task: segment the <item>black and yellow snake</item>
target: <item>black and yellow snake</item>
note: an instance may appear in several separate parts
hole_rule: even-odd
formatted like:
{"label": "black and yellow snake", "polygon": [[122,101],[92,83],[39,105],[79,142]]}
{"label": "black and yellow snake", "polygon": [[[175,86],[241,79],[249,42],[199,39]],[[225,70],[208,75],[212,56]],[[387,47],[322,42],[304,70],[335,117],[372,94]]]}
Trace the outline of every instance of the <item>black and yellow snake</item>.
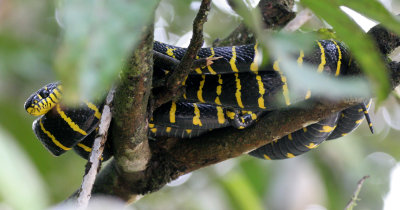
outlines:
{"label": "black and yellow snake", "polygon": [[[287,81],[286,77],[280,68],[281,60],[275,60],[265,67],[260,68],[260,55],[257,44],[226,47],[202,48],[198,54],[198,58],[216,58],[211,65],[195,69],[187,78],[184,83],[185,93],[180,100],[168,102],[155,110],[149,124],[149,135],[153,137],[162,136],[185,138],[193,138],[214,129],[230,126],[240,129],[246,128],[256,122],[259,117],[272,110],[282,108],[308,99],[313,95],[309,89],[298,90],[293,91]],[[59,103],[61,99],[62,86],[58,83],[51,83],[38,90],[29,97],[25,104],[25,108],[30,115],[41,116],[33,122],[33,129],[37,137],[51,153],[58,156],[71,149],[75,150],[81,157],[88,158],[95,135],[95,130],[101,115],[102,102],[84,102],[78,107],[66,107]],[[290,158],[301,154],[320,145],[325,140],[338,138],[347,134],[354,130],[366,116],[369,122],[368,111],[371,101],[367,100],[363,103],[334,114],[328,118],[307,126],[280,139],[250,152],[252,156],[268,159],[277,159]],[[354,69],[349,52],[344,45],[333,40],[321,40],[316,42],[314,49],[308,56],[301,49],[296,57],[299,66],[305,63],[312,64],[317,72],[338,76],[352,74]],[[179,60],[183,57],[187,49],[156,42],[153,50]],[[154,79],[159,79],[169,72],[168,66],[157,63],[154,67]],[[107,145],[102,159],[107,159],[112,155],[110,145]]]}

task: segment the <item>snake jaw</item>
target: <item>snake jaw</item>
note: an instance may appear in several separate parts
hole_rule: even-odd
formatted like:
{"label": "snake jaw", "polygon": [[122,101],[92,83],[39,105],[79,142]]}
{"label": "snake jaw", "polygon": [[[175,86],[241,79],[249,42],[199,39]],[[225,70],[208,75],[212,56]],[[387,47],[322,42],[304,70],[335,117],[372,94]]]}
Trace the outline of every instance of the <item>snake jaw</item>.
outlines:
{"label": "snake jaw", "polygon": [[30,115],[35,116],[39,116],[45,114],[44,112],[43,114],[41,113],[39,108],[32,107],[28,107],[26,110]]}

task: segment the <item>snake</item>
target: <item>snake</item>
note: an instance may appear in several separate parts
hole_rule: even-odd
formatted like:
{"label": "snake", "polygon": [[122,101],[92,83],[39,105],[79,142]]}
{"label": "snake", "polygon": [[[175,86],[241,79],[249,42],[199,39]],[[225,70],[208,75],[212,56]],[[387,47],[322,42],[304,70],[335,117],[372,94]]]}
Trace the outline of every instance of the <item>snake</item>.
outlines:
{"label": "snake", "polygon": [[[185,80],[183,84],[185,90],[183,96],[175,101],[170,101],[155,109],[149,123],[149,136],[153,138],[161,137],[194,138],[213,130],[231,126],[237,129],[245,129],[257,122],[259,118],[274,110],[288,107],[303,101],[312,100],[311,91],[307,88],[293,90],[280,66],[283,61],[279,60],[272,60],[269,65],[264,66],[260,65],[261,54],[257,43],[247,45],[220,47],[201,48],[196,58],[214,58],[211,64],[194,69]],[[88,158],[96,133],[96,129],[101,117],[101,110],[104,104],[104,99],[92,102],[84,101],[73,107],[64,106],[62,102],[62,83],[54,82],[44,86],[30,96],[26,101],[24,107],[29,114],[39,117],[33,122],[33,130],[37,137],[47,150],[57,157],[69,150],[73,150],[83,158]],[[249,155],[267,160],[291,158],[302,154],[317,147],[324,141],[339,138],[350,133],[359,126],[365,117],[372,132],[373,131],[368,112],[371,102],[369,98],[359,104],[333,114],[327,118],[307,126],[250,152]],[[296,56],[299,67],[305,63],[314,66],[317,72],[327,74],[335,77],[351,75],[358,71],[347,48],[343,43],[333,40],[317,40],[311,52],[306,54],[301,49]],[[177,60],[181,60],[187,49],[155,41],[153,50]],[[162,79],[172,71],[171,67],[155,61],[153,80]],[[109,159],[112,155],[112,141],[105,146],[103,160]]]}

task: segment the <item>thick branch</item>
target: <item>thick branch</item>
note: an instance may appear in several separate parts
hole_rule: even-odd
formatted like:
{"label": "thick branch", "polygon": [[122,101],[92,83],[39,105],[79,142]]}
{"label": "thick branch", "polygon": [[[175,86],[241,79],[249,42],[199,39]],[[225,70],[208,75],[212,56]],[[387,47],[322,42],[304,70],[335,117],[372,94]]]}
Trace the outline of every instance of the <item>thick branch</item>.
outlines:
{"label": "thick branch", "polygon": [[[116,90],[114,106],[114,124],[112,132],[112,137],[114,144],[114,153],[115,159],[102,172],[99,176],[93,188],[93,193],[115,195],[126,200],[132,200],[136,198],[137,193],[132,193],[131,187],[144,188],[141,186],[136,186],[135,184],[145,179],[146,171],[144,171],[150,158],[150,153],[147,138],[148,122],[147,109],[149,94],[151,89],[152,73],[153,66],[152,65],[153,28],[151,28],[142,39],[142,41],[134,52],[130,61],[130,65],[122,72],[120,84]],[[179,90],[190,71],[196,56],[203,43],[203,24],[206,22],[211,0],[203,0],[199,12],[194,21],[193,36],[187,52],[172,74],[167,81],[167,92],[162,93],[157,99],[155,107],[170,100],[174,97],[179,94]],[[161,56],[157,56],[157,58],[166,59]],[[127,188],[121,186],[125,184]],[[159,188],[164,185],[158,185]]]}
{"label": "thick branch", "polygon": [[[146,32],[143,36],[139,44],[132,55],[127,66],[120,75],[120,80],[116,90],[113,109],[113,122],[111,134],[113,140],[114,156],[123,171],[131,172],[143,170],[146,163],[140,163],[136,162],[138,153],[134,151],[140,147],[146,148],[147,142],[147,104],[150,93],[152,78],[153,60],[152,56],[153,40],[153,25],[147,27]],[[141,151],[141,159],[148,159],[142,154],[146,153],[150,156],[149,149],[144,149],[148,151]]]}
{"label": "thick branch", "polygon": [[212,131],[207,135],[194,139],[180,140],[171,145],[167,145],[166,149],[171,156],[179,163],[178,167],[185,169],[182,171],[177,171],[175,175],[179,176],[206,166],[214,164],[223,161],[227,159],[236,157],[255,149],[256,148],[276,140],[309,124],[329,117],[332,113],[340,111],[353,105],[358,104],[361,100],[349,100],[336,104],[327,103],[325,104],[319,103],[306,109],[291,108],[272,112],[263,117],[252,127],[241,130],[236,130],[233,128],[229,128]]}
{"label": "thick branch", "polygon": [[129,174],[123,174],[119,173],[112,162],[105,170],[110,171],[106,174],[113,175],[107,178],[99,177],[100,180],[114,180],[98,183],[105,187],[119,190],[113,190],[111,194],[128,201],[129,199],[129,194],[143,194],[157,190],[171,180],[190,172],[240,155],[290,133],[301,128],[305,125],[326,118],[334,112],[339,111],[360,102],[359,100],[350,100],[335,105],[331,103],[319,104],[313,106],[305,110],[293,108],[279,111],[275,111],[263,117],[252,127],[246,129],[240,130],[230,127],[213,131],[196,139],[168,139],[167,141],[151,143],[153,155],[148,167],[143,173],[142,180],[133,180]]}
{"label": "thick branch", "polygon": [[[138,113],[133,114],[135,118],[133,137],[128,136],[128,141],[118,140],[115,147],[117,151],[122,148],[124,152],[118,151],[114,160],[100,174],[95,184],[93,192],[117,196],[127,201],[131,200],[135,195],[155,191],[162,187],[169,181],[194,170],[238,156],[297,130],[309,124],[323,119],[335,112],[337,112],[359,103],[362,99],[351,99],[338,103],[317,103],[306,109],[301,109],[293,107],[287,109],[274,111],[264,116],[252,127],[242,130],[231,128],[226,128],[213,131],[196,139],[186,139],[186,140],[170,138],[164,141],[151,142],[151,159],[143,170],[137,170],[137,160],[135,156],[129,157],[129,152],[140,155],[149,151],[147,147],[136,147],[138,133],[141,140],[148,128],[142,124],[147,121]],[[136,74],[133,78],[133,84],[127,92],[135,97],[139,97],[139,101],[129,103],[137,103],[135,109],[143,110],[143,95],[146,91],[144,87],[146,83]],[[391,83],[393,88],[400,84],[400,64],[393,62],[388,65],[391,72]],[[144,55],[135,58],[137,63],[143,60]],[[138,56],[149,51],[139,49]],[[125,111],[126,107],[121,106],[118,110]],[[130,125],[123,125],[127,129],[131,128]],[[124,168],[125,163],[131,167]],[[139,161],[140,166],[146,165]],[[113,138],[120,136],[113,134]],[[123,79],[131,77],[122,76]],[[122,143],[128,144],[126,147]],[[128,158],[132,158],[132,163]]]}
{"label": "thick branch", "polygon": [[[148,100],[150,93],[152,82],[153,56],[153,24],[144,28],[145,32],[140,42],[129,60],[128,64],[123,70],[120,75],[120,80],[116,89],[112,111],[113,115],[110,136],[113,142],[114,158],[111,164],[114,170],[104,170],[99,174],[93,187],[92,193],[114,195],[118,194],[119,190],[118,187],[109,187],[117,185],[115,178],[119,176],[119,173],[123,173],[131,174],[137,180],[145,178],[140,176],[142,171],[145,170],[151,155],[148,143],[147,130],[148,130],[147,113]],[[123,198],[127,200],[131,200],[136,198],[136,194],[128,193]]]}
{"label": "thick branch", "polygon": [[[261,118],[253,127],[242,130],[237,130],[230,128],[216,130],[198,138],[175,141],[172,144],[170,139],[166,145],[162,145],[177,162],[176,167],[185,170],[179,171],[175,175],[179,176],[202,167],[222,161],[242,154],[272,141],[278,139],[311,123],[319,121],[328,117],[333,113],[348,108],[361,102],[361,99],[350,99],[337,103],[318,103],[306,109],[291,108],[272,112]],[[388,65],[391,72],[391,83],[393,89],[400,84],[400,63],[393,62]]]}
{"label": "thick branch", "polygon": [[[115,166],[115,162],[110,163],[99,176],[95,186],[110,190],[94,191],[97,192],[108,192],[107,194],[116,196],[128,201],[131,195],[142,194],[157,190],[173,179],[190,172],[240,155],[297,130],[309,124],[323,119],[329,116],[334,112],[340,111],[356,104],[360,103],[361,99],[349,99],[342,102],[336,103],[317,103],[306,109],[301,109],[293,107],[287,109],[274,111],[264,116],[252,127],[242,130],[238,130],[230,127],[216,130],[195,139],[179,139],[170,138],[165,141],[151,142],[152,157],[146,170],[142,172],[140,180],[134,178],[131,174],[121,173]],[[393,88],[400,84],[400,63],[391,62],[389,66],[391,73],[391,83]]]}

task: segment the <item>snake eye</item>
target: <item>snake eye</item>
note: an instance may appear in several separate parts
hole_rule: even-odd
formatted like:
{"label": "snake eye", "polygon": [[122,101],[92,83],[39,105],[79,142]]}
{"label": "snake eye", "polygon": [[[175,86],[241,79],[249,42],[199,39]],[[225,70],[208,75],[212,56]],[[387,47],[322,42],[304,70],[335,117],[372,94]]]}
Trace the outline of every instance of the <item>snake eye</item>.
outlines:
{"label": "snake eye", "polygon": [[49,91],[46,89],[41,89],[43,90],[39,92],[38,95],[43,98],[47,98],[49,95]]}

